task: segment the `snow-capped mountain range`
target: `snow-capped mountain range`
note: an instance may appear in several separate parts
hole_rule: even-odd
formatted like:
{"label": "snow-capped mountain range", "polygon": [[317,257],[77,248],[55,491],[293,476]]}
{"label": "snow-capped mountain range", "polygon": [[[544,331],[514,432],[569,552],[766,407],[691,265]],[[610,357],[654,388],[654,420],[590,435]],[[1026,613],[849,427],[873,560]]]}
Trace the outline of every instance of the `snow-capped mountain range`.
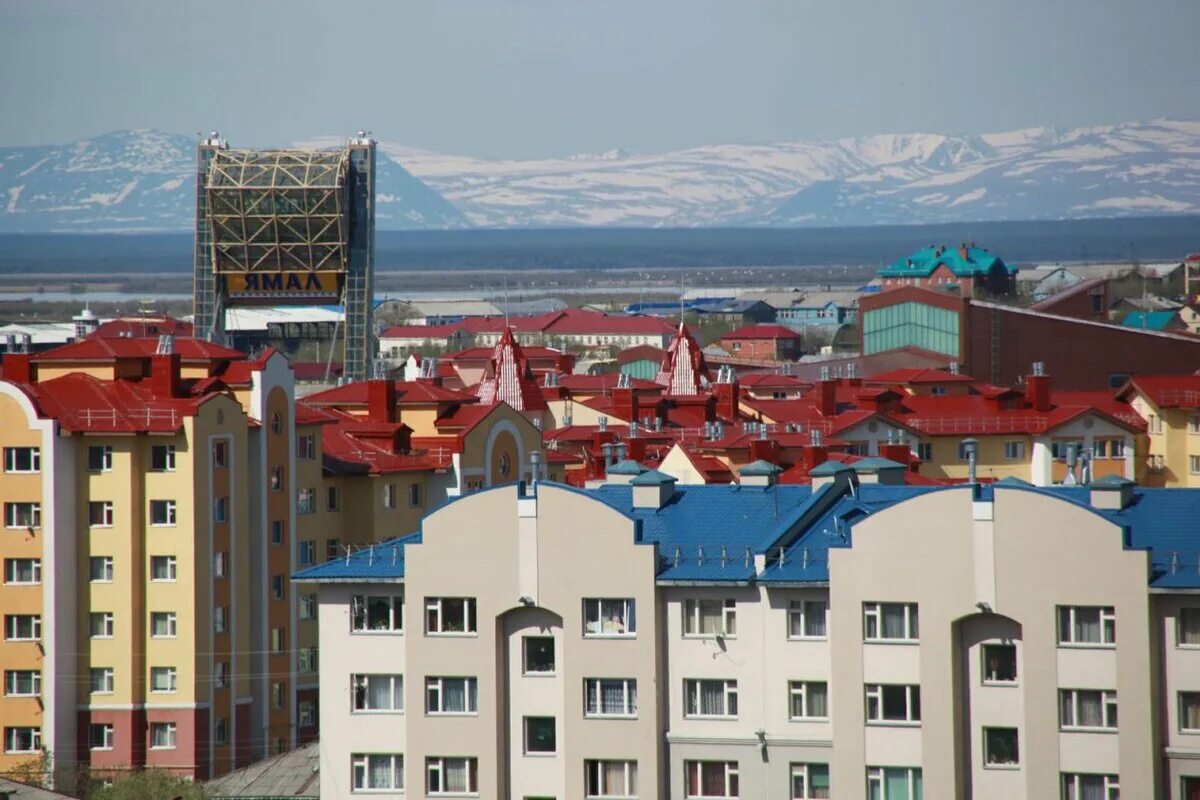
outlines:
{"label": "snow-capped mountain range", "polygon": [[[541,160],[491,160],[437,153],[383,141],[379,160],[377,223],[381,229],[480,227],[623,226],[826,226],[1071,218],[1200,213],[1200,121],[1156,121],[1064,130],[1040,128],[977,136],[930,134],[885,134],[848,139],[756,145],[716,145],[645,156],[617,149],[602,153]],[[123,131],[62,146],[0,148],[0,231],[108,231],[181,230],[190,228],[194,201],[194,139],[155,131]],[[339,140],[328,137],[297,143],[302,146],[335,146]]]}

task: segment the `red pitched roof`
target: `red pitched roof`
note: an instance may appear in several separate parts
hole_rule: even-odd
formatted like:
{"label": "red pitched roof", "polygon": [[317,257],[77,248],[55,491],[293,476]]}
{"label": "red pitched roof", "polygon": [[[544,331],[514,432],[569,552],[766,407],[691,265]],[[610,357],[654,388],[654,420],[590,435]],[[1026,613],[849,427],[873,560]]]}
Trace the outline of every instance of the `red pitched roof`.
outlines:
{"label": "red pitched roof", "polygon": [[547,407],[546,401],[533,377],[522,347],[515,339],[511,328],[506,328],[494,349],[491,361],[491,374],[478,384],[476,393],[482,404],[489,405],[502,401],[519,411],[543,410]]}
{"label": "red pitched roof", "polygon": [[1157,375],[1133,376],[1117,396],[1120,398],[1130,398],[1135,391],[1144,395],[1158,408],[1200,408],[1200,375]]}
{"label": "red pitched roof", "polygon": [[102,323],[90,334],[89,338],[152,337],[168,334],[178,337],[193,337],[193,324],[166,315],[154,317],[129,317],[113,319]]}
{"label": "red pitched roof", "polygon": [[762,340],[785,339],[800,339],[802,334],[786,326],[775,324],[758,324],[741,327],[722,336],[720,340]]}
{"label": "red pitched roof", "polygon": [[868,382],[875,384],[909,384],[913,385],[951,383],[972,383],[974,379],[968,375],[952,373],[948,370],[909,367],[911,368],[899,368],[875,374],[870,377]]}
{"label": "red pitched roof", "polygon": [[[33,355],[31,360],[40,363],[90,361],[108,362],[121,358],[144,358],[156,354],[159,339],[152,337],[138,338],[88,338]],[[240,351],[214,344],[205,340],[189,338],[178,338],[173,341],[174,349],[184,362],[245,359],[245,354]]]}
{"label": "red pitched roof", "polygon": [[[477,399],[466,392],[449,389],[427,381],[397,381],[395,384],[397,405],[419,405],[441,403],[474,403]],[[354,405],[366,405],[368,401],[368,383],[364,381],[357,381],[311,394],[306,396],[305,400],[310,403],[323,406]]]}
{"label": "red pitched roof", "polygon": [[16,384],[31,398],[41,417],[55,419],[64,431],[97,433],[176,432],[181,428],[184,416],[194,416],[200,405],[217,395],[219,391],[206,391],[198,396],[172,397],[156,396],[152,379],[130,380],[103,380],[85,373],[73,373],[44,381]]}

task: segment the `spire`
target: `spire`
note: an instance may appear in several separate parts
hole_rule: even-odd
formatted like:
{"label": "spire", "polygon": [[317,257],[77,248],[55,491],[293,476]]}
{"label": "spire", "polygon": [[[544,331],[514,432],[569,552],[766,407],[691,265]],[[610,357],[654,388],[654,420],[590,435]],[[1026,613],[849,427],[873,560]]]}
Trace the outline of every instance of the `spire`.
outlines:
{"label": "spire", "polygon": [[711,379],[700,347],[688,331],[685,324],[681,321],[679,330],[667,349],[659,372],[655,379],[656,383],[664,386],[668,395],[699,395],[705,393],[704,384]]}
{"label": "spire", "polygon": [[481,381],[476,392],[482,404],[487,405],[503,402],[519,411],[544,409],[544,401],[533,377],[526,358],[520,345],[516,340],[511,327],[506,327],[495,347],[490,362],[491,374]]}

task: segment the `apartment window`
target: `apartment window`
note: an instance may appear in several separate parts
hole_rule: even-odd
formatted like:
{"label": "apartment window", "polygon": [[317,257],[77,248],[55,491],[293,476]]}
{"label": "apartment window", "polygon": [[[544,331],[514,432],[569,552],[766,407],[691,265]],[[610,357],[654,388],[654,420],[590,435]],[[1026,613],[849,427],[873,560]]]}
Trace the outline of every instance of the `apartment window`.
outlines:
{"label": "apartment window", "polygon": [[177,620],[175,612],[151,612],[150,620],[151,626],[151,636],[154,638],[175,638],[177,633]]}
{"label": "apartment window", "polygon": [[697,599],[695,600],[685,600],[683,608],[683,631],[685,636],[707,637],[716,636],[732,637],[736,635],[736,602],[732,599]]}
{"label": "apartment window", "polygon": [[919,459],[924,462],[931,462],[933,459],[933,442],[917,442],[917,454]]}
{"label": "apartment window", "polygon": [[920,685],[867,685],[865,689],[866,701],[866,718],[869,723],[888,724],[897,723],[904,724],[917,723],[921,720],[920,705]]}
{"label": "apartment window", "polygon": [[942,386],[931,386],[930,389],[930,394],[933,396],[946,396],[946,387]]}
{"label": "apartment window", "polygon": [[1200,733],[1200,692],[1192,691],[1179,692],[1180,720],[1180,732]]}
{"label": "apartment window", "polygon": [[285,686],[284,682],[275,682],[271,684],[270,694],[271,700],[271,708],[278,710],[283,709],[285,704]]}
{"label": "apartment window", "polygon": [[214,524],[222,524],[227,522],[228,518],[228,497],[222,497],[215,498],[213,509],[213,520]]}
{"label": "apartment window", "polygon": [[41,510],[40,503],[30,502],[13,502],[4,504],[5,520],[5,527],[15,529],[39,528],[41,523]]}
{"label": "apartment window", "polygon": [[91,638],[111,638],[114,634],[114,614],[111,612],[93,612],[89,614],[89,630]]}
{"label": "apartment window", "polygon": [[270,648],[272,653],[280,653],[284,651],[285,647],[285,629],[281,627],[271,628],[270,635]]}
{"label": "apartment window", "polygon": [[316,647],[308,647],[299,649],[298,654],[298,671],[305,673],[312,673],[317,671],[318,665],[318,652]]}
{"label": "apartment window", "polygon": [[112,527],[114,515],[113,508],[113,503],[110,501],[92,501],[88,503],[89,527]]}
{"label": "apartment window", "polygon": [[227,662],[216,662],[214,665],[214,686],[219,689],[227,687],[229,668]]}
{"label": "apartment window", "polygon": [[326,539],[326,560],[331,561],[340,557],[340,539],[334,538]]}
{"label": "apartment window", "polygon": [[793,720],[816,719],[825,719],[829,718],[828,709],[828,687],[827,682],[800,681],[790,681],[789,686],[789,718]]}
{"label": "apartment window", "polygon": [[357,595],[351,599],[351,631],[356,632],[380,632],[403,633],[403,596]]}
{"label": "apartment window", "polygon": [[275,546],[279,546],[283,545],[285,537],[284,534],[284,520],[272,520],[271,525],[271,544]]}
{"label": "apartment window", "polygon": [[1119,790],[1118,776],[1112,775],[1071,773],[1063,773],[1063,800],[1119,800],[1120,795]]}
{"label": "apartment window", "polygon": [[525,674],[550,675],[555,674],[555,643],[553,637],[543,636],[525,636],[523,640],[523,670]]}
{"label": "apartment window", "polygon": [[213,608],[213,627],[214,633],[218,634],[225,633],[227,629],[227,614],[226,607],[222,606],[217,606]]}
{"label": "apartment window", "polygon": [[686,782],[685,791],[687,798],[735,798],[739,797],[738,776],[738,763],[734,761],[685,761],[684,765]]}
{"label": "apartment window", "polygon": [[404,758],[402,754],[353,754],[351,758],[352,762],[352,786],[355,791],[404,790]]}
{"label": "apartment window", "polygon": [[983,682],[987,684],[998,683],[1015,683],[1017,679],[1017,663],[1016,646],[1012,644],[984,644],[981,649]]}
{"label": "apartment window", "polygon": [[315,503],[316,491],[313,487],[299,489],[297,497],[297,512],[304,514],[314,513],[316,509],[316,501]]}
{"label": "apartment window", "polygon": [[1025,442],[1017,440],[1004,441],[1004,456],[1006,460],[1015,461],[1020,461],[1025,459]]}
{"label": "apartment window", "polygon": [[223,440],[214,440],[212,448],[212,455],[213,467],[219,469],[228,467],[228,441]]}
{"label": "apartment window", "polygon": [[872,603],[863,603],[864,627],[864,640],[869,641],[890,640],[915,641],[919,640],[918,607],[915,603]]}
{"label": "apartment window", "polygon": [[330,486],[326,488],[326,510],[330,512],[338,511],[340,505],[340,500],[338,487],[334,486]]}
{"label": "apartment window", "polygon": [[923,793],[922,769],[918,768],[898,767],[867,767],[867,776],[868,796],[869,800],[921,800]]}
{"label": "apartment window", "polygon": [[41,729],[36,727],[4,727],[4,753],[34,753],[41,750]]}
{"label": "apartment window", "polygon": [[352,697],[352,712],[404,712],[403,675],[363,675],[351,675]]}
{"label": "apartment window", "polygon": [[590,798],[631,798],[637,796],[637,762],[616,760],[586,760],[584,764],[585,772],[585,797]]}
{"label": "apartment window", "polygon": [[986,767],[1014,767],[1020,764],[1019,754],[1018,730],[1014,728],[997,728],[985,727],[983,731],[984,753],[984,763]]}
{"label": "apartment window", "polygon": [[224,578],[227,573],[227,566],[228,558],[227,553],[222,551],[214,554],[213,563],[213,573],[215,578]]}
{"label": "apartment window", "polygon": [[314,701],[300,701],[297,705],[298,724],[300,728],[313,728],[316,724],[316,709]]}
{"label": "apartment window", "polygon": [[1125,441],[1122,439],[1111,439],[1113,440],[1108,440],[1110,445],[1110,456],[1114,459],[1120,459],[1125,457]]}
{"label": "apartment window", "polygon": [[300,542],[298,548],[298,561],[301,566],[306,566],[315,564],[315,551],[316,545],[315,541],[309,540]]}
{"label": "apartment window", "polygon": [[411,507],[419,507],[422,501],[421,498],[422,497],[421,486],[419,483],[413,483],[408,485],[409,505]]}
{"label": "apartment window", "polygon": [[271,582],[273,599],[278,600],[284,599],[285,595],[285,582],[284,575],[280,574],[272,575]]}
{"label": "apartment window", "polygon": [[302,434],[297,437],[297,460],[313,460],[315,457],[315,439],[313,434]]}
{"label": "apartment window", "polygon": [[282,466],[276,465],[270,467],[269,474],[269,487],[271,492],[280,492],[283,488],[283,477]]}
{"label": "apartment window", "polygon": [[89,669],[89,689],[92,694],[110,694],[114,692],[115,682],[115,676],[113,667],[93,667]]}
{"label": "apartment window", "polygon": [[634,599],[584,599],[584,636],[632,636],[636,634],[636,624],[635,603]]}
{"label": "apartment window", "polygon": [[1161,434],[1163,431],[1162,419],[1156,415],[1149,413],[1147,421],[1148,432],[1152,434]]}
{"label": "apartment window", "polygon": [[41,690],[41,672],[37,670],[5,670],[4,675],[4,691],[6,696],[13,697],[33,697],[40,696]]}
{"label": "apartment window", "polygon": [[151,667],[150,674],[151,692],[157,692],[170,693],[177,691],[177,672],[175,667]]}
{"label": "apartment window", "polygon": [[113,747],[114,735],[114,725],[106,723],[93,723],[89,725],[89,748],[92,750],[111,750]]}
{"label": "apartment window", "polygon": [[310,593],[300,595],[299,608],[299,620],[312,620],[316,618],[317,598],[316,594]]}
{"label": "apartment window", "polygon": [[39,615],[5,615],[5,640],[10,641],[35,641],[40,639],[41,629],[41,619]]}
{"label": "apartment window", "polygon": [[1058,610],[1059,632],[1059,644],[1076,645],[1115,645],[1115,615],[1113,607],[1075,606],[1060,606]]}
{"label": "apartment window", "polygon": [[524,753],[528,755],[538,755],[553,754],[557,752],[556,741],[556,721],[554,717],[525,717],[523,721],[524,735]]}
{"label": "apartment window", "polygon": [[957,456],[959,460],[965,462],[969,461],[968,445],[965,440],[959,442],[957,446]]}
{"label": "apartment window", "polygon": [[1060,727],[1064,729],[1089,729],[1116,728],[1118,724],[1117,692],[1113,691],[1074,689],[1063,689],[1059,691],[1060,703]]}
{"label": "apartment window", "polygon": [[737,716],[737,680],[709,680],[689,679],[684,681],[684,716],[688,718],[733,718]]}
{"label": "apartment window", "polygon": [[788,626],[788,638],[793,639],[827,639],[827,616],[828,606],[825,600],[792,601],[789,607]]}
{"label": "apartment window", "polygon": [[477,679],[464,677],[428,677],[426,681],[426,713],[431,714],[477,714]]}
{"label": "apartment window", "polygon": [[397,504],[397,485],[393,483],[384,484],[383,491],[383,507],[389,509],[395,509]]}
{"label": "apartment window", "polygon": [[42,565],[40,559],[23,558],[19,559],[4,559],[4,582],[10,584],[37,584],[41,582]]}
{"label": "apartment window", "polygon": [[176,467],[176,449],[174,445],[153,445],[151,451],[151,470],[156,471],[174,471]]}
{"label": "apartment window", "polygon": [[177,580],[177,560],[175,556],[169,555],[158,555],[151,557],[151,579],[154,581],[160,581],[171,582]]}
{"label": "apartment window", "polygon": [[472,598],[435,597],[426,599],[426,634],[435,635],[460,634],[473,634],[477,632],[476,608],[476,600]]}
{"label": "apartment window", "polygon": [[228,718],[219,718],[215,721],[214,728],[214,742],[218,747],[228,743]]}
{"label": "apartment window", "polygon": [[1189,455],[1189,473],[1194,474],[1200,474],[1200,456],[1194,455]]}
{"label": "apartment window", "polygon": [[585,706],[584,713],[586,717],[637,717],[637,684],[635,679],[594,679],[585,679]]}
{"label": "apartment window", "polygon": [[445,795],[478,794],[477,772],[477,758],[430,757],[426,759],[426,793],[432,795]]}
{"label": "apartment window", "polygon": [[1200,776],[1183,776],[1181,779],[1181,800],[1200,800]]}
{"label": "apartment window", "polygon": [[825,800],[830,798],[830,776],[828,764],[812,764],[792,763],[790,769],[791,800]]}
{"label": "apartment window", "polygon": [[151,525],[168,526],[176,524],[176,504],[174,500],[150,500],[150,509]]}
{"label": "apartment window", "polygon": [[1177,645],[1184,647],[1200,647],[1200,606],[1191,608],[1181,608],[1177,617]]}
{"label": "apartment window", "polygon": [[36,447],[5,447],[4,452],[4,467],[6,473],[35,473],[40,471],[40,449]]}
{"label": "apartment window", "polygon": [[105,472],[112,470],[112,447],[105,445],[90,445],[88,448],[88,470],[94,472]]}
{"label": "apartment window", "polygon": [[151,749],[172,749],[176,747],[176,723],[172,722],[151,722],[150,727]]}

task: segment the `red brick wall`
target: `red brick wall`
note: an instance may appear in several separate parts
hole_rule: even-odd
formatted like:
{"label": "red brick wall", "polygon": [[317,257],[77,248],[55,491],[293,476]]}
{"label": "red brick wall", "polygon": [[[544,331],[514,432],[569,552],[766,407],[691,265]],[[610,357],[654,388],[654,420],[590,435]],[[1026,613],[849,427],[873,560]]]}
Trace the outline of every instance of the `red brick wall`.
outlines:
{"label": "red brick wall", "polygon": [[731,351],[734,355],[744,358],[778,360],[793,360],[801,354],[800,339],[792,339],[780,338],[778,339],[722,339],[722,346]]}

